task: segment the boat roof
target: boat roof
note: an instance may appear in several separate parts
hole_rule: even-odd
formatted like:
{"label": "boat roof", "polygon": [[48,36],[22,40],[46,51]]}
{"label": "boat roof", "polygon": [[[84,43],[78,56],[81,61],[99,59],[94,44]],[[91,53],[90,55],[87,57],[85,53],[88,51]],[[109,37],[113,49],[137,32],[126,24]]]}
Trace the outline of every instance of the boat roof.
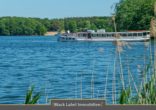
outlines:
{"label": "boat roof", "polygon": [[129,33],[140,33],[151,32],[149,31],[145,31],[143,32],[90,32],[93,34],[103,34],[108,33],[106,34],[111,34],[120,33],[118,34],[122,33],[120,34]]}
{"label": "boat roof", "polygon": [[[118,33],[118,34],[131,33],[140,33],[151,32],[149,31],[144,31],[140,32],[91,32],[91,34],[113,34]],[[86,32],[77,32],[80,33],[88,33]]]}

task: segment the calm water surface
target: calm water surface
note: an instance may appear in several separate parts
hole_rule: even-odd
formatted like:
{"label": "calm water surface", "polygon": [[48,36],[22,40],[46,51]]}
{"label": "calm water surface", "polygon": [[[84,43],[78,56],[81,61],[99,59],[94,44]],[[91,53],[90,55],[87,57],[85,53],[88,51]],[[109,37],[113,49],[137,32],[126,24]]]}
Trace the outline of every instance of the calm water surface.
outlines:
{"label": "calm water surface", "polygon": [[[26,94],[28,87],[28,81],[31,87],[35,84],[34,94],[39,91],[43,91],[43,94],[37,103],[42,104],[46,104],[46,98],[48,99],[47,102],[49,105],[50,99],[54,98],[59,99],[81,99],[81,72],[82,74],[82,99],[91,99],[91,85],[92,71],[93,70],[94,81],[94,99],[103,99],[106,81],[106,77],[109,58],[110,55],[110,58],[107,81],[107,90],[106,94],[107,104],[112,104],[112,83],[113,77],[114,57],[116,62],[115,69],[115,81],[117,104],[118,102],[118,91],[121,87],[121,82],[122,81],[118,82],[119,78],[119,60],[118,53],[115,58],[115,51],[116,47],[112,43],[100,42],[98,43],[94,42],[90,43],[84,42],[57,42],[56,36],[4,36],[0,36],[0,60],[1,58],[0,67],[0,75],[1,73],[0,82],[0,104],[23,104],[25,99]],[[131,43],[127,44],[133,48],[128,50],[128,57],[129,67],[136,84],[139,85],[141,77],[142,76],[141,72],[137,72],[137,69],[141,69],[139,70],[142,71],[143,66],[148,64],[150,60],[150,48],[148,51],[146,45],[145,47],[143,42],[138,42],[135,44]],[[127,48],[123,47],[123,51],[121,54],[122,65],[124,76],[125,86],[128,86],[127,58]],[[105,52],[100,52],[98,48],[103,48]],[[153,42],[151,42],[151,49],[153,49]],[[137,65],[140,65],[140,68],[137,68]],[[147,59],[144,61],[144,57]],[[93,68],[93,64],[94,66],[94,71]],[[95,59],[95,66],[94,64]]]}

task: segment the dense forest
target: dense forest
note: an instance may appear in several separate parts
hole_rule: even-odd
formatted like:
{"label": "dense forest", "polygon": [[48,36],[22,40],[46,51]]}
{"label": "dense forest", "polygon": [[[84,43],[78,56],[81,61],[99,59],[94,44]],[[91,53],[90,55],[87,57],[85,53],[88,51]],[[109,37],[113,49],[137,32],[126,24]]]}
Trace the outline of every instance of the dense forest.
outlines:
{"label": "dense forest", "polygon": [[[100,17],[95,16],[91,17],[76,17],[60,19],[52,19],[44,18],[46,19],[34,18],[14,17],[1,17],[0,20],[0,35],[8,35],[6,36],[13,35],[43,35],[48,31],[57,31],[57,29],[64,30],[69,30],[72,32],[80,31],[80,28],[84,28],[95,29],[95,31],[98,29],[104,29],[107,31],[105,32],[110,32],[114,31],[114,25],[111,16],[104,16]],[[156,2],[156,0],[120,0],[119,3],[116,3],[113,8],[115,12],[116,17],[115,20],[117,28],[117,31],[134,30],[149,30],[150,26],[150,21],[154,14],[153,9],[154,11],[154,2]]]}
{"label": "dense forest", "polygon": [[49,20],[48,18],[43,19],[37,18],[33,18],[15,17],[3,17],[1,18],[0,19],[0,35],[42,35],[48,31],[57,31],[57,29],[64,30],[69,30],[72,32],[80,31],[80,28],[84,28],[95,29],[95,30],[100,29],[106,29],[106,31],[113,31],[113,23],[111,19],[111,17],[78,17],[59,19],[53,19]]}

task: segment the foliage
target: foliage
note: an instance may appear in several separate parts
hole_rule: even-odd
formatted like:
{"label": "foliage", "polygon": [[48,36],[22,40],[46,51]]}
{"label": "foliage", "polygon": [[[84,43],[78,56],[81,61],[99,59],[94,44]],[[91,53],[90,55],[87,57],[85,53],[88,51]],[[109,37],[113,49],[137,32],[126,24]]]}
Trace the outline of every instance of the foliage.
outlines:
{"label": "foliage", "polygon": [[156,100],[155,91],[156,93],[155,89],[154,82],[155,77],[153,76],[149,82],[146,82],[147,73],[149,69],[151,63],[149,63],[148,67],[146,69],[145,74],[143,78],[144,83],[143,84],[143,89],[137,92],[137,95],[134,97],[130,97],[130,90],[131,86],[129,84],[129,89],[127,90],[122,89],[121,92],[119,99],[119,103],[122,104],[155,104]]}
{"label": "foliage", "polygon": [[59,20],[55,20],[53,21],[51,26],[53,30],[57,31],[57,29],[61,29],[62,25],[61,22],[57,21]]}
{"label": "foliage", "polygon": [[97,28],[94,24],[93,22],[91,25],[91,28],[89,29],[94,29],[95,31],[96,32],[97,32]]}
{"label": "foliage", "polygon": [[75,33],[77,29],[77,26],[75,21],[70,21],[68,24],[68,28],[70,29],[71,33]]}
{"label": "foliage", "polygon": [[35,104],[40,97],[41,97],[42,93],[42,92],[37,93],[33,98],[30,102],[30,100],[32,96],[32,93],[34,89],[34,85],[29,92],[29,90],[28,90],[26,95],[25,104]]}
{"label": "foliage", "polygon": [[90,28],[91,24],[90,26],[90,21],[88,20],[84,22],[84,28]]}
{"label": "foliage", "polygon": [[149,30],[150,26],[150,21],[153,16],[154,16],[154,11],[153,13],[154,7],[154,2],[156,2],[156,0],[120,0],[120,2],[116,4],[115,9],[116,19],[117,27],[117,31],[132,30]]}
{"label": "foliage", "polygon": [[96,25],[98,29],[103,29],[105,26],[106,21],[103,19],[96,19],[95,21],[95,25]]}
{"label": "foliage", "polygon": [[14,17],[3,17],[2,19],[1,17],[0,24],[0,35],[35,35],[36,32],[39,35],[45,35],[43,34],[47,32],[47,31],[46,27],[42,24],[34,19],[30,18]]}
{"label": "foliage", "polygon": [[113,24],[112,20],[110,19],[97,19],[95,20],[95,24],[98,30],[99,29],[105,29],[107,33],[108,32],[113,32],[114,31]]}
{"label": "foliage", "polygon": [[[0,35],[8,35],[6,36],[13,35],[11,36],[18,35],[43,35],[48,31],[57,31],[58,29],[63,30],[65,29],[66,31],[69,30],[72,32],[80,31],[80,28],[86,28],[93,29],[97,30],[97,28],[102,28],[106,29],[107,33],[109,31],[113,31],[113,24],[111,18],[112,17],[105,17],[107,16],[101,17],[94,17],[96,16],[90,17],[78,17],[59,19],[50,19],[46,18],[42,19],[38,18],[31,18],[17,17],[13,17],[7,16],[9,17],[4,17],[0,18]],[[102,21],[102,24],[100,24],[98,23]],[[72,24],[73,23],[75,24]]]}
{"label": "foliage", "polygon": [[[104,16],[102,17],[98,17],[92,16],[94,17],[80,17],[66,18],[64,20],[64,26],[66,31],[71,29],[69,27],[69,25],[68,27],[70,21],[75,21],[77,26],[77,30],[80,31],[81,31],[80,28],[87,28],[97,30],[97,28],[99,28],[101,25],[101,23],[99,27],[99,24],[98,23],[94,23],[99,20],[100,22],[100,20],[103,21],[104,19],[105,23],[101,26],[103,26],[103,27],[101,28],[105,28],[107,32],[110,31],[110,32],[114,31],[113,28],[114,30],[113,23],[111,17]],[[104,27],[103,25],[105,25]]]}
{"label": "foliage", "polygon": [[122,104],[128,104],[129,100],[130,100],[129,96],[130,92],[130,85],[127,91],[122,89],[121,92],[119,99],[119,103]]}

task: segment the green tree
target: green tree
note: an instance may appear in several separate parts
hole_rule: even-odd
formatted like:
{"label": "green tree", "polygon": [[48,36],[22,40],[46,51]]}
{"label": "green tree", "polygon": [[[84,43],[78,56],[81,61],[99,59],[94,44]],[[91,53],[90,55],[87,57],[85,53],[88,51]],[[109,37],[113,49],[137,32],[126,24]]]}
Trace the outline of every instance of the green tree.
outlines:
{"label": "green tree", "polygon": [[97,31],[97,27],[93,24],[95,23],[92,23],[90,29],[94,29],[95,31],[96,33]]}
{"label": "green tree", "polygon": [[69,31],[70,29],[71,33],[75,33],[77,29],[77,26],[75,21],[70,21],[68,25],[69,27]]}
{"label": "green tree", "polygon": [[42,25],[39,21],[36,28],[36,32],[40,35],[44,35],[47,31],[47,30],[44,25]]}
{"label": "green tree", "polygon": [[50,25],[51,25],[49,21],[45,21],[44,25],[49,32],[50,29]]}
{"label": "green tree", "polygon": [[84,25],[84,21],[82,21],[77,23],[79,24],[77,25],[78,29],[86,27]]}
{"label": "green tree", "polygon": [[4,34],[8,36],[10,36],[9,25],[9,19],[5,18],[3,19],[2,20],[3,24],[4,22],[5,28]]}
{"label": "green tree", "polygon": [[0,35],[6,35],[5,28],[5,26],[2,20],[0,20]]}
{"label": "green tree", "polygon": [[153,5],[156,0],[120,0],[120,2],[116,4],[115,9],[116,19],[117,27],[117,31],[130,30],[148,30],[150,26],[150,21],[151,19],[154,15],[153,11],[154,9]]}
{"label": "green tree", "polygon": [[105,26],[105,20],[103,19],[96,19],[95,22],[96,27],[99,29],[103,29]]}
{"label": "green tree", "polygon": [[62,26],[60,21],[58,20],[53,20],[53,21],[51,26],[53,30],[57,31],[57,29],[61,29],[61,25]]}
{"label": "green tree", "polygon": [[16,33],[16,23],[14,19],[15,18],[10,18],[9,21],[9,23],[10,35],[15,35]]}
{"label": "green tree", "polygon": [[90,22],[89,20],[85,21],[84,22],[84,28],[90,28],[91,27]]}

